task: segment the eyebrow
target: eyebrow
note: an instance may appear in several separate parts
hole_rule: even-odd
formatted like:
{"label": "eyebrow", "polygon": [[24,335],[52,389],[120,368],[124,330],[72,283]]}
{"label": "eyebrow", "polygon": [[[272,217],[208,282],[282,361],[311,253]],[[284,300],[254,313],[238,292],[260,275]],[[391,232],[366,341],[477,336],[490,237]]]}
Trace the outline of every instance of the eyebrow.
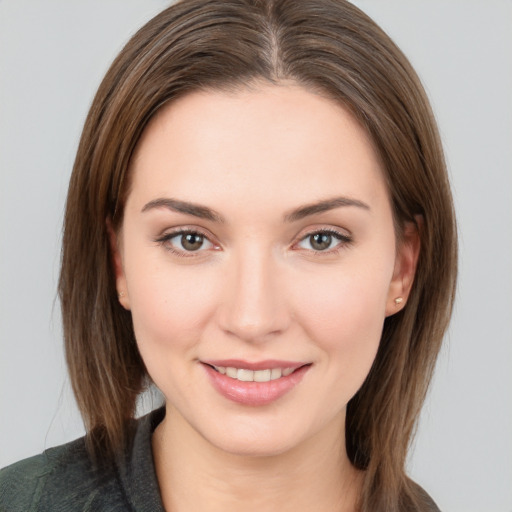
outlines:
{"label": "eyebrow", "polygon": [[215,222],[222,223],[224,222],[224,218],[216,211],[208,207],[195,204],[190,202],[182,201],[170,198],[159,198],[149,202],[143,207],[141,211],[144,212],[159,208],[166,208],[173,211],[190,215],[203,219]]}
{"label": "eyebrow", "polygon": [[315,214],[321,213],[341,207],[351,206],[370,211],[369,205],[359,200],[346,197],[335,197],[300,207],[286,214],[284,218],[286,222],[294,222]]}
{"label": "eyebrow", "polygon": [[[141,212],[146,212],[153,209],[164,208],[177,212],[220,223],[224,223],[225,221],[221,214],[208,207],[185,201],[169,198],[158,198],[149,202],[142,208]],[[369,211],[370,207],[365,203],[359,200],[345,197],[336,197],[299,207],[284,215],[284,221],[292,223],[312,215],[332,210],[341,207],[353,206]]]}

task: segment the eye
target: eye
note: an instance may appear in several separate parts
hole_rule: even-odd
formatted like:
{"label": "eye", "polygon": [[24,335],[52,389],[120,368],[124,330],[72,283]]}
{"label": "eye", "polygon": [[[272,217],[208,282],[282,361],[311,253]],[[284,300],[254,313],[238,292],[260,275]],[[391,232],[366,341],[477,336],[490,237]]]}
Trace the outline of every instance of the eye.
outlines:
{"label": "eye", "polygon": [[189,253],[200,252],[214,248],[214,244],[203,234],[197,231],[183,230],[167,234],[156,240],[158,242],[163,245],[166,249],[179,255],[186,256],[192,254],[186,254]]}
{"label": "eye", "polygon": [[309,234],[302,238],[297,245],[299,248],[317,252],[330,252],[339,248],[345,244],[351,242],[351,238],[349,236],[333,230],[321,230]]}

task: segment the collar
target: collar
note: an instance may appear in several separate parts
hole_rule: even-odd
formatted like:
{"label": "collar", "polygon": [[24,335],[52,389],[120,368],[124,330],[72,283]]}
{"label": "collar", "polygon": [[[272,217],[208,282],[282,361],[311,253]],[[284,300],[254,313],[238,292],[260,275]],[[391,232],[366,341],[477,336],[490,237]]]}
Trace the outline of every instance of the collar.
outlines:
{"label": "collar", "polygon": [[153,432],[165,416],[165,407],[162,407],[135,421],[130,443],[127,450],[116,461],[119,478],[126,498],[136,512],[165,512],[163,507],[153,459],[151,440]]}

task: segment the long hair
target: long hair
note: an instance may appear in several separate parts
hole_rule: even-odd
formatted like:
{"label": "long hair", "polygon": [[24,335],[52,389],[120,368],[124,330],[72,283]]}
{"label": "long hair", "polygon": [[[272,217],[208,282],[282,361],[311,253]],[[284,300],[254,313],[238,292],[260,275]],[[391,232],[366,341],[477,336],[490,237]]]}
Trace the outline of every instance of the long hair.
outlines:
{"label": "long hair", "polygon": [[451,195],[438,131],[425,93],[410,63],[387,35],[367,16],[346,0],[182,0],[159,14],[136,33],[113,62],[97,92],[85,124],[71,178],[65,215],[61,271],[59,285],[67,360],[74,392],[86,426],[91,453],[106,460],[124,446],[127,420],[134,416],[136,400],[147,380],[147,372],[137,349],[130,314],[118,304],[105,219],[109,218],[118,230],[129,186],[128,166],[135,146],[151,117],[164,105],[192,91],[238,89],[259,81],[274,83],[289,79],[309,90],[319,91],[351,111],[368,133],[381,160],[391,200],[398,240],[404,223],[419,220],[421,247],[413,288],[404,310],[386,319],[377,356],[366,381],[348,404],[345,439],[351,464],[365,472],[361,506],[364,511],[420,510],[420,496],[404,471],[406,456],[452,309],[457,265],[456,227]]}

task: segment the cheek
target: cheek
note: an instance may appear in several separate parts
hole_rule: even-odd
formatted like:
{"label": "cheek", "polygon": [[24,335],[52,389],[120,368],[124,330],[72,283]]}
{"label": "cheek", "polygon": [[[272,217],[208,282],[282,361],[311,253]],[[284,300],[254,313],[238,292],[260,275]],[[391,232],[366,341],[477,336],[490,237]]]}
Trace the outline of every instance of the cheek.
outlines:
{"label": "cheek", "polygon": [[301,318],[301,323],[309,338],[327,354],[334,372],[342,372],[346,375],[351,375],[362,383],[374,360],[380,341],[385,315],[387,296],[391,271],[386,268],[350,272],[342,269],[338,272],[331,272],[322,279],[317,276],[314,280],[305,283],[305,292],[296,301],[297,318]]}
{"label": "cheek", "polygon": [[214,285],[210,279],[206,279],[202,272],[192,267],[181,267],[160,261],[153,261],[141,257],[133,259],[126,269],[129,295],[135,334],[141,354],[147,365],[150,358],[161,358],[179,351],[192,350],[202,329],[213,311]]}

